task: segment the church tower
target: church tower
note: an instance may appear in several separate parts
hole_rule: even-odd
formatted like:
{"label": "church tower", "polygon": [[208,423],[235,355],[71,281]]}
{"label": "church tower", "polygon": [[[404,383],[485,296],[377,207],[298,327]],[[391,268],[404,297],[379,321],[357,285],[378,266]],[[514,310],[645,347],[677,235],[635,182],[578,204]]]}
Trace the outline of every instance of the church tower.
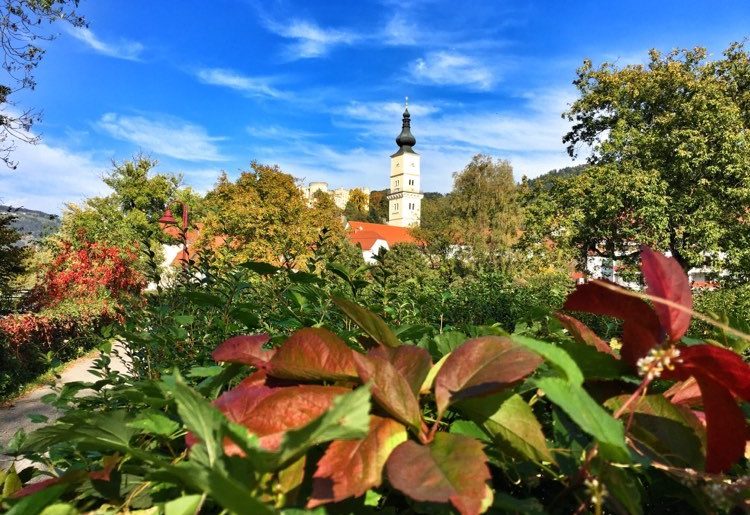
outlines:
{"label": "church tower", "polygon": [[410,114],[408,110],[408,96],[402,122],[402,131],[396,139],[399,150],[391,156],[390,191],[387,197],[389,204],[389,211],[388,224],[393,226],[406,227],[419,226],[421,213],[421,200],[423,196],[420,183],[420,155],[413,150],[416,140],[410,130]]}

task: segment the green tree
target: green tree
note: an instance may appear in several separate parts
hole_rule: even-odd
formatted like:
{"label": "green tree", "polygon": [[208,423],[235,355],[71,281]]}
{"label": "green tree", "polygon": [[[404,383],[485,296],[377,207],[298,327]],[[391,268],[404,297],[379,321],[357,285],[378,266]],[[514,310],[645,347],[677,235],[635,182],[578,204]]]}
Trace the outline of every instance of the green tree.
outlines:
{"label": "green tree", "polygon": [[386,223],[388,220],[388,211],[387,190],[375,190],[370,193],[368,211],[367,221],[373,223]]}
{"label": "green tree", "polygon": [[348,220],[359,221],[364,221],[368,220],[369,213],[368,210],[370,200],[367,194],[359,188],[355,188],[350,191],[348,200],[344,210],[344,215]]}
{"label": "green tree", "polygon": [[585,269],[588,256],[599,256],[634,266],[641,244],[663,247],[666,222],[666,198],[664,185],[656,173],[650,172],[614,169],[611,165],[588,166],[577,173],[568,175],[556,175],[524,183],[525,220],[520,246],[529,257],[527,263],[534,269],[550,266],[559,269],[575,259],[580,269]]}
{"label": "green tree", "polygon": [[112,170],[107,173],[103,180],[113,191],[110,195],[103,197],[94,197],[87,199],[80,205],[68,204],[63,214],[61,228],[61,235],[70,242],[95,241],[117,246],[123,249],[136,249],[145,239],[155,243],[163,240],[165,236],[157,222],[172,200],[187,200],[189,207],[199,209],[200,197],[188,188],[180,188],[181,177],[169,174],[153,173],[157,162],[144,156],[137,156],[131,160],[113,164]]}
{"label": "green tree", "polygon": [[42,24],[60,21],[69,23],[75,27],[84,27],[87,21],[75,11],[79,3],[79,0],[5,0],[0,15],[0,47],[3,53],[3,68],[7,74],[0,85],[0,160],[13,169],[17,166],[10,157],[15,141],[36,142],[36,138],[28,132],[34,122],[41,118],[39,113],[29,109],[20,109],[9,97],[15,92],[22,89],[34,90],[36,83],[34,73],[46,50],[39,45],[54,38],[55,34],[45,30]]}
{"label": "green tree", "polygon": [[10,215],[2,214],[0,217],[0,310],[5,309],[4,300],[13,289],[14,280],[25,271],[24,262],[27,252],[25,247],[20,246],[22,235],[12,225],[14,217]]}
{"label": "green tree", "polygon": [[451,230],[454,241],[460,243],[476,264],[507,270],[513,260],[513,247],[519,237],[522,220],[521,200],[518,189],[514,181],[512,168],[509,162],[504,160],[496,160],[489,156],[478,154],[472,160],[461,172],[454,173],[454,187],[449,199],[450,210],[452,215]]}
{"label": "green tree", "polygon": [[[721,250],[727,252],[728,260],[723,264],[736,270],[747,269],[749,244],[747,214],[750,209],[750,153],[748,149],[750,114],[750,71],[747,54],[742,44],[734,44],[716,61],[707,60],[705,49],[677,50],[664,54],[652,49],[649,64],[620,67],[607,62],[596,68],[588,59],[578,70],[575,84],[581,94],[565,115],[574,125],[564,139],[570,154],[575,156],[580,146],[587,145],[591,150],[590,162],[605,165],[601,170],[612,174],[610,186],[628,180],[633,188],[640,188],[655,204],[647,208],[655,213],[663,209],[663,231],[656,240],[663,241],[662,248],[670,251],[684,269],[719,259]],[[633,193],[624,185],[619,190],[618,204],[626,205],[630,202],[622,197]],[[623,225],[631,223],[625,216]]]}
{"label": "green tree", "polygon": [[321,196],[317,198],[318,209],[309,207],[294,178],[275,166],[263,165],[253,161],[250,171],[243,172],[234,183],[222,174],[214,188],[206,196],[206,229],[208,235],[229,235],[229,247],[233,249],[237,261],[251,259],[277,263],[284,261],[291,265],[302,263],[305,257],[309,255],[322,227],[334,222],[332,212],[320,219],[320,201],[325,202]]}

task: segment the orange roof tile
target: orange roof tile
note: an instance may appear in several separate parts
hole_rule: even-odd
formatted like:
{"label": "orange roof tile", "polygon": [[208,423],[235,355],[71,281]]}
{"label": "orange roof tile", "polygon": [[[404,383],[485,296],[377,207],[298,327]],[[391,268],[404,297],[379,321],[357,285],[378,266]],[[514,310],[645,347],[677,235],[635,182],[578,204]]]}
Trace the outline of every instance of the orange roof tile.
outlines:
{"label": "orange roof tile", "polygon": [[411,233],[410,228],[356,221],[350,221],[347,233],[348,238],[355,244],[359,244],[364,250],[370,250],[378,239],[386,241],[390,248],[399,243],[418,243],[418,241]]}

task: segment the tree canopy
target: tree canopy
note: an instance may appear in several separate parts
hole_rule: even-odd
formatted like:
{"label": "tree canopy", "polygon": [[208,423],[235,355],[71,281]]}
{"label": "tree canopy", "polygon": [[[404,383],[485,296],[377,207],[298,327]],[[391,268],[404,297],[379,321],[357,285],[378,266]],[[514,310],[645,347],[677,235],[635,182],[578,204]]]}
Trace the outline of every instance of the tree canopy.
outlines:
{"label": "tree canopy", "polygon": [[[592,211],[591,203],[608,203],[605,227],[619,219],[620,236],[633,243],[653,242],[671,253],[684,269],[708,262],[718,262],[725,251],[727,259],[721,264],[736,271],[748,268],[748,211],[750,207],[750,153],[748,147],[750,111],[750,60],[743,44],[734,44],[716,61],[708,60],[705,49],[677,50],[664,54],[652,49],[648,64],[619,67],[608,62],[596,67],[588,59],[578,70],[575,84],[581,95],[564,115],[574,124],[564,140],[572,157],[584,146],[590,147],[590,163],[601,166],[596,173],[600,185],[606,182],[608,191],[599,191],[600,199],[588,190],[580,205],[583,211]],[[597,214],[590,222],[602,223]]]}

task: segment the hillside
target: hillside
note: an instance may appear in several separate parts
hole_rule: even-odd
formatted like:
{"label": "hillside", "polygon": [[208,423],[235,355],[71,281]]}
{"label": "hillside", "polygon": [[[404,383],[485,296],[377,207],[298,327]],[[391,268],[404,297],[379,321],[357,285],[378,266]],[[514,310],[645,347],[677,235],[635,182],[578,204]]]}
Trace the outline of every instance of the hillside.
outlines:
{"label": "hillside", "polygon": [[3,205],[0,205],[0,216],[5,215],[10,215],[16,218],[12,225],[23,234],[23,242],[26,244],[37,241],[54,232],[60,227],[60,218],[56,215],[50,214],[40,211]]}

